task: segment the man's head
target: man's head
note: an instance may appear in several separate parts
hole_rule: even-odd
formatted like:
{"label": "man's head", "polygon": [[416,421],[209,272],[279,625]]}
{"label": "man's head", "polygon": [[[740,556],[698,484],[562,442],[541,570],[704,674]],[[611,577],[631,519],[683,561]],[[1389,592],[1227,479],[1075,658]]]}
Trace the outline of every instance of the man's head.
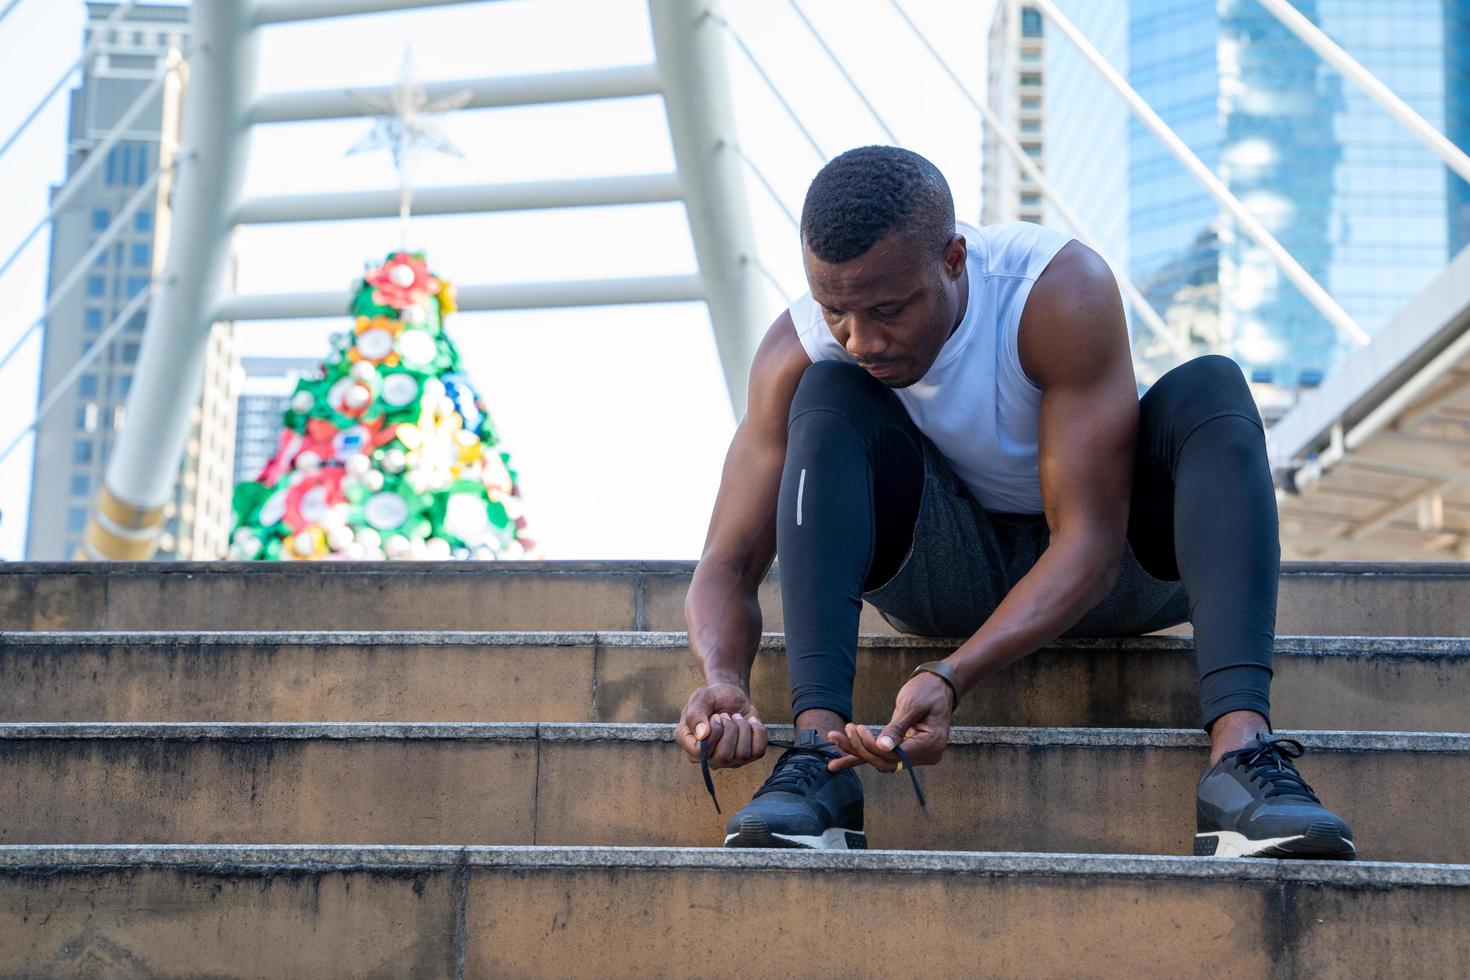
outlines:
{"label": "man's head", "polygon": [[803,207],[801,229],[805,269],[813,298],[821,307],[834,337],[866,368],[888,387],[901,388],[913,384],[927,372],[958,321],[965,264],[965,241],[955,233],[954,203],[945,177],[924,157],[898,147],[873,145],[849,150],[830,161],[811,182]]}

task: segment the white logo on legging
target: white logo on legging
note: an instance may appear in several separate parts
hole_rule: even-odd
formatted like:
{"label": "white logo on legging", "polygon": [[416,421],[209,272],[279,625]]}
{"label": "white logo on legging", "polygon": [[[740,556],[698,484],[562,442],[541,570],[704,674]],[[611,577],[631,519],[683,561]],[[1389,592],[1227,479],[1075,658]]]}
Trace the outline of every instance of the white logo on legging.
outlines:
{"label": "white logo on legging", "polygon": [[802,523],[802,500],[806,471],[804,467],[800,473],[797,504],[796,507],[796,522],[799,527]]}

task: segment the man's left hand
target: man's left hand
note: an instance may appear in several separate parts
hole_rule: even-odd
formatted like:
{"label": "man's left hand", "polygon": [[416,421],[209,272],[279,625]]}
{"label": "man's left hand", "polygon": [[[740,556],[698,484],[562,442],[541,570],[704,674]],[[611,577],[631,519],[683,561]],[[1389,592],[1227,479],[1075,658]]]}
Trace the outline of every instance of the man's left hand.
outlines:
{"label": "man's left hand", "polygon": [[915,765],[931,765],[939,762],[947,744],[953,707],[951,689],[942,678],[926,672],[911,678],[898,693],[893,718],[876,737],[863,725],[848,723],[843,731],[828,732],[826,737],[846,754],[829,763],[828,769],[834,772],[868,763],[883,772],[895,772],[900,760],[893,748],[900,745]]}

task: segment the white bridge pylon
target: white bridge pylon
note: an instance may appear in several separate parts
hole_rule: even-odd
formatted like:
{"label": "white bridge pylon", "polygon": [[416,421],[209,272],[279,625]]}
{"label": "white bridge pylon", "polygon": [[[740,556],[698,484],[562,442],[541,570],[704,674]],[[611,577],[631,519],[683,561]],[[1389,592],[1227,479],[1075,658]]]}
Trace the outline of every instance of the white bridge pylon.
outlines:
{"label": "white bridge pylon", "polygon": [[[341,293],[226,295],[224,278],[229,237],[235,225],[373,218],[398,214],[396,190],[241,198],[252,128],[257,125],[366,115],[367,108],[345,91],[306,91],[255,97],[258,31],[269,24],[463,3],[467,0],[212,0],[190,7],[194,39],[178,166],[174,228],[159,286],[153,297],[121,431],[83,541],[87,556],[104,560],[152,557],[188,433],[189,408],[199,396],[209,329],[217,321],[333,316],[342,311]],[[454,214],[684,201],[699,268],[699,274],[524,284],[468,284],[459,288],[459,309],[470,311],[705,301],[735,416],[744,415],[748,366],[762,335],[767,312],[736,146],[722,38],[704,0],[648,0],[656,63],[593,70],[429,83],[425,94],[470,91],[467,108],[539,105],[662,94],[677,168],[670,173],[420,189],[415,195],[418,214]]]}

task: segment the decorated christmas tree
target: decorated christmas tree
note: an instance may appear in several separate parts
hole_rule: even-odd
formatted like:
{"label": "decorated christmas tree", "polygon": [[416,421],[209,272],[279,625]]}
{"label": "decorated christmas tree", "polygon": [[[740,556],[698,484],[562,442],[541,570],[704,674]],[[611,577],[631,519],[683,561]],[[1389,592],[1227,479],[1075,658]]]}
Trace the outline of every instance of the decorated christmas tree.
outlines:
{"label": "decorated christmas tree", "polygon": [[444,318],[456,308],[454,286],[429,271],[423,253],[395,252],[379,267],[369,269],[358,285],[350,310],[356,324],[350,334],[333,334],[332,349],[317,376],[300,380],[285,414],[277,451],[254,480],[237,485],[234,495],[235,524],[229,557],[237,559],[360,559],[539,558],[534,541],[527,535],[519,484],[485,406],[463,371],[457,349],[444,330]]}

